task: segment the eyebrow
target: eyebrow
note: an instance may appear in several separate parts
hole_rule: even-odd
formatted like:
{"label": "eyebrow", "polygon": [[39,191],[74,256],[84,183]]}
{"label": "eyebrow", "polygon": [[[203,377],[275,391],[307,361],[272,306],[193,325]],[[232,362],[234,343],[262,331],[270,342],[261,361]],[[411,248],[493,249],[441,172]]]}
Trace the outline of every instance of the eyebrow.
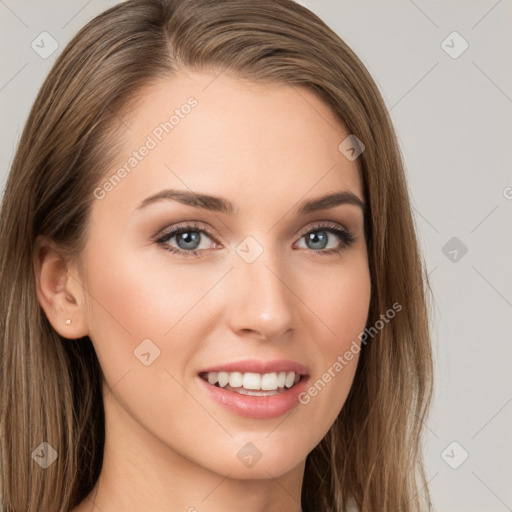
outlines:
{"label": "eyebrow", "polygon": [[[229,200],[219,197],[187,191],[172,189],[165,189],[154,194],[144,199],[136,208],[136,210],[142,209],[153,203],[164,200],[176,201],[182,204],[211,211],[229,214],[233,214],[235,210],[234,206]],[[306,200],[299,203],[297,210],[298,214],[302,215],[325,209],[331,208],[345,204],[357,206],[365,213],[366,205],[358,196],[349,191],[345,190],[318,197],[311,200]]]}

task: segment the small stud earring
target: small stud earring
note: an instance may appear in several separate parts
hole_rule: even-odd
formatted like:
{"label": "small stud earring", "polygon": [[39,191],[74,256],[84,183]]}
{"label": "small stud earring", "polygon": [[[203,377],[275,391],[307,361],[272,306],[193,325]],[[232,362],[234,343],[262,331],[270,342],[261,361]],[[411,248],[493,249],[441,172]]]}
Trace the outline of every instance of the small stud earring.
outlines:
{"label": "small stud earring", "polygon": [[67,319],[65,323],[67,324],[65,325],[70,325],[71,323],[71,319]]}

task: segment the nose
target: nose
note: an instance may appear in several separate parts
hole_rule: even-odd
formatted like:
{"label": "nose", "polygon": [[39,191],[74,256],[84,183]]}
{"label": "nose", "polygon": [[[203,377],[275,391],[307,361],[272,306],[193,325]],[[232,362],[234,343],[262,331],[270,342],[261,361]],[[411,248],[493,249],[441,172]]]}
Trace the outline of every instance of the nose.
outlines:
{"label": "nose", "polygon": [[286,335],[294,326],[294,310],[297,300],[294,296],[292,278],[283,267],[279,265],[275,257],[269,257],[269,251],[265,251],[255,262],[249,263],[242,260],[237,261],[233,270],[230,283],[231,288],[228,295],[228,320],[231,327],[237,335],[243,336],[251,333],[267,340],[278,340]]}

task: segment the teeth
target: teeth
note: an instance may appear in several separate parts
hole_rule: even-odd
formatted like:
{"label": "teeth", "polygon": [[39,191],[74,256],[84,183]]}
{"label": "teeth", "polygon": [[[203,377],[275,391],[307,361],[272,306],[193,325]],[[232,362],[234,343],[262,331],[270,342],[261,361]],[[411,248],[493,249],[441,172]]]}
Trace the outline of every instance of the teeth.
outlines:
{"label": "teeth", "polygon": [[224,387],[228,384],[229,380],[229,374],[225,372],[219,372],[217,377],[218,381],[220,387]]}
{"label": "teeth", "polygon": [[246,373],[244,374],[243,375],[243,379],[242,386],[244,389],[253,390],[257,390],[261,389],[261,378],[260,374],[254,373]]}
{"label": "teeth", "polygon": [[232,372],[229,377],[229,383],[230,387],[236,388],[237,387],[242,387],[243,381],[243,374],[240,372]]}
{"label": "teeth", "polygon": [[265,374],[264,374],[261,379],[261,389],[264,390],[273,390],[277,389],[278,385],[277,380],[277,373],[273,372],[275,373]]}
{"label": "teeth", "polygon": [[294,385],[295,376],[294,372],[289,372],[286,377],[285,385],[288,389],[289,388]]}
{"label": "teeth", "polygon": [[290,388],[300,380],[300,375],[293,372],[274,372],[265,374],[261,374],[249,372],[245,373],[237,372],[209,372],[203,377],[212,385],[218,384],[218,386],[224,388],[229,385],[230,388],[240,388],[240,393],[242,390],[265,391],[274,391],[285,388]]}

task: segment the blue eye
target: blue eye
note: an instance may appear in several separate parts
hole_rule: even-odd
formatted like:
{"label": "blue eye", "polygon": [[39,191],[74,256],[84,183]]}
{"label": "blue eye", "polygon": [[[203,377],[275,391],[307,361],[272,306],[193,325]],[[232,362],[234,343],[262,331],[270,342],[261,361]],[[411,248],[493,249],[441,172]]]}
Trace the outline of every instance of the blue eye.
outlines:
{"label": "blue eye", "polygon": [[[204,256],[208,247],[201,247],[204,237],[215,240],[214,235],[210,233],[196,223],[189,223],[172,227],[160,235],[155,240],[156,243],[163,246],[164,249],[170,252],[187,257],[192,256]],[[311,251],[320,255],[326,255],[339,253],[350,246],[355,241],[355,237],[346,229],[334,223],[323,223],[309,228],[301,234],[300,239],[305,238],[307,246]],[[329,244],[329,235],[335,235],[342,244],[334,247],[327,247]],[[178,247],[169,244],[172,239],[176,239],[175,243]]]}
{"label": "blue eye", "polygon": [[[165,232],[156,239],[156,243],[161,244],[165,250],[167,250],[173,253],[185,256],[202,256],[206,252],[204,248],[199,249],[201,242],[201,238],[205,235],[210,238],[209,234],[205,229],[201,228],[195,223],[189,223],[191,224],[178,225]],[[174,238],[176,238],[177,248],[167,243]]]}
{"label": "blue eye", "polygon": [[[338,226],[328,224],[330,225],[322,225],[309,228],[306,232],[302,234],[301,239],[305,238],[307,247],[321,254],[331,254],[340,252],[351,245],[355,241],[355,237],[347,230]],[[329,243],[329,234],[333,235],[344,242],[342,246],[337,245],[333,247],[326,247]]]}

